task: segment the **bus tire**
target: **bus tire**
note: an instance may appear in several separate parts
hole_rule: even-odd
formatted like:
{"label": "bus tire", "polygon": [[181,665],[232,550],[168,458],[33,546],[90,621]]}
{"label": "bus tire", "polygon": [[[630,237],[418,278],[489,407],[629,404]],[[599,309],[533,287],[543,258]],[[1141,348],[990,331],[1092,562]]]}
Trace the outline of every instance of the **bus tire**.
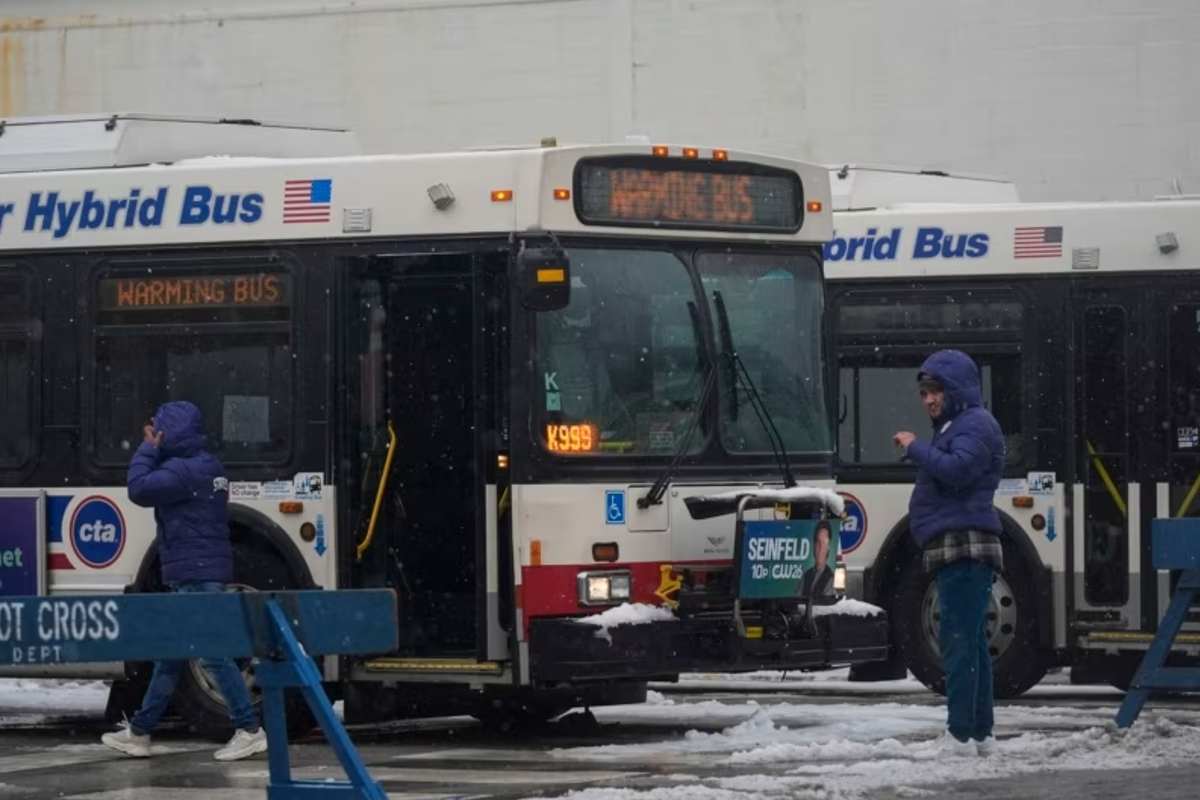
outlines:
{"label": "bus tire", "polygon": [[[199,659],[190,661],[180,680],[174,696],[174,708],[190,728],[201,735],[218,740],[228,738],[233,731],[226,704],[213,679],[204,672]],[[283,559],[262,539],[249,535],[234,538],[234,577],[228,588],[235,591],[266,591],[298,588],[300,584],[290,573]],[[316,722],[299,690],[287,690],[285,694],[285,707],[289,736],[300,736],[310,731]],[[255,686],[252,666],[248,660],[239,660],[237,664],[250,691],[257,713],[262,714],[261,694]]]}
{"label": "bus tire", "polygon": [[[1016,548],[1006,539],[1004,543],[1005,570],[995,576],[989,612],[988,631],[993,660],[994,693],[997,698],[1009,698],[1019,696],[1041,680],[1047,669],[1047,660],[1039,649],[1037,601],[1033,586],[1026,576],[1033,574]],[[937,595],[935,577],[924,570],[921,553],[917,554],[902,569],[890,614],[894,641],[908,669],[917,679],[936,692],[946,694],[945,676],[936,639]]]}

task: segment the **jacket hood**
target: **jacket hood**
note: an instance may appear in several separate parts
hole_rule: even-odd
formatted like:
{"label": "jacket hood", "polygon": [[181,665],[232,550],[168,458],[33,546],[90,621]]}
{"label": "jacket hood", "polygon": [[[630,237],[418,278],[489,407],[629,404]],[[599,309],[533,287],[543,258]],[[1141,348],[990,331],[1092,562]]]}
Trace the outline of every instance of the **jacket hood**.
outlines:
{"label": "jacket hood", "polygon": [[980,371],[975,362],[966,354],[957,350],[941,350],[930,355],[922,365],[918,374],[918,381],[922,374],[930,376],[942,384],[945,390],[946,400],[939,422],[952,419],[968,408],[982,406]]}
{"label": "jacket hood", "polygon": [[158,408],[153,418],[154,427],[164,433],[161,450],[166,456],[187,457],[205,449],[207,444],[204,432],[202,413],[194,404],[186,401],[173,401],[164,404]]}

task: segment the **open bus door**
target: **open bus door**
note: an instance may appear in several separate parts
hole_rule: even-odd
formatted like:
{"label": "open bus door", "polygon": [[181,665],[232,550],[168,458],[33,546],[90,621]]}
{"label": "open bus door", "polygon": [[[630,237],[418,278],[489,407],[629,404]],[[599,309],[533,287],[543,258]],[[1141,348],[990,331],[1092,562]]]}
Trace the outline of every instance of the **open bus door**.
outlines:
{"label": "open bus door", "polygon": [[504,255],[457,253],[382,255],[353,260],[348,319],[355,330],[347,333],[347,448],[354,475],[346,516],[359,541],[352,572],[355,586],[392,586],[399,597],[399,649],[385,665],[395,679],[436,667],[439,675],[468,670],[506,650],[507,636],[499,616],[497,552],[495,512],[497,452],[502,449],[495,335],[498,329],[493,260],[503,265]]}
{"label": "open bus door", "polygon": [[[1074,302],[1076,357],[1077,481],[1073,488],[1075,539],[1075,626],[1093,649],[1122,652],[1106,671],[1114,685],[1127,684],[1171,597],[1177,574],[1154,570],[1151,561],[1151,521],[1157,517],[1200,516],[1200,349],[1200,293],[1183,285],[1145,291],[1143,287],[1115,282],[1109,287],[1077,291]],[[1186,627],[1194,629],[1200,618],[1194,610]]]}

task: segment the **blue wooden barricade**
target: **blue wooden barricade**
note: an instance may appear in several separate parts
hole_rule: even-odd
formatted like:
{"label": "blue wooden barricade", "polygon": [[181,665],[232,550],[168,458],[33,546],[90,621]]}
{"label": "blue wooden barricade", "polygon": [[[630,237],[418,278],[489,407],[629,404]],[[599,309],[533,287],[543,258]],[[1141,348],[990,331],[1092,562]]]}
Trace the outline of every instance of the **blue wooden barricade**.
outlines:
{"label": "blue wooden barricade", "polygon": [[1117,725],[1122,728],[1129,727],[1136,720],[1153,689],[1200,691],[1200,668],[1166,667],[1165,663],[1172,649],[1173,643],[1187,617],[1188,611],[1200,592],[1200,518],[1177,519],[1154,519],[1152,525],[1152,564],[1157,569],[1174,569],[1183,570],[1169,605],[1156,634],[1134,677],[1116,718]]}
{"label": "blue wooden barricade", "polygon": [[[321,686],[321,676],[310,655],[390,652],[397,646],[396,599],[392,590],[374,590],[204,594],[199,593],[60,597],[0,597],[0,664],[13,664],[191,659],[196,658],[256,658],[256,678],[263,691],[263,721],[268,739],[269,782],[267,800],[295,800],[351,798],[386,800],[382,787],[371,779]],[[291,779],[283,695],[286,688],[299,688],[347,774],[349,782],[296,781]]]}

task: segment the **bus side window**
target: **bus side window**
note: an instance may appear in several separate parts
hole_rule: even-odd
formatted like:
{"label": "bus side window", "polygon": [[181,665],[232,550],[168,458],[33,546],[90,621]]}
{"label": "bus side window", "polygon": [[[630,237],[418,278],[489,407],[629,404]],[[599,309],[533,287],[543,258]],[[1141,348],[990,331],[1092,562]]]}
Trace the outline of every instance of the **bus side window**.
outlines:
{"label": "bus side window", "polygon": [[211,448],[226,464],[283,463],[291,454],[296,360],[293,356],[291,317],[291,275],[273,263],[268,270],[155,270],[148,279],[141,273],[104,275],[99,278],[95,346],[94,453],[101,464],[125,464],[140,441],[141,426],[158,405],[169,400],[189,400],[201,408]]}
{"label": "bus side window", "polygon": [[915,379],[921,363],[933,351],[948,348],[960,349],[972,356],[981,369],[981,402],[996,417],[1006,437],[1006,467],[1016,474],[1029,458],[1024,420],[1022,368],[1023,305],[1008,291],[975,292],[911,291],[900,292],[852,292],[834,301],[839,372],[839,460],[844,464],[895,465],[897,457],[890,438],[896,430],[910,430],[927,438],[931,424],[917,397]]}
{"label": "bus side window", "polygon": [[29,276],[23,272],[11,271],[0,275],[0,410],[6,423],[0,427],[0,468],[16,468],[26,463],[33,451],[33,405],[32,398],[35,376],[34,329],[38,321],[31,319],[29,309],[33,307],[30,297],[32,288]]}

